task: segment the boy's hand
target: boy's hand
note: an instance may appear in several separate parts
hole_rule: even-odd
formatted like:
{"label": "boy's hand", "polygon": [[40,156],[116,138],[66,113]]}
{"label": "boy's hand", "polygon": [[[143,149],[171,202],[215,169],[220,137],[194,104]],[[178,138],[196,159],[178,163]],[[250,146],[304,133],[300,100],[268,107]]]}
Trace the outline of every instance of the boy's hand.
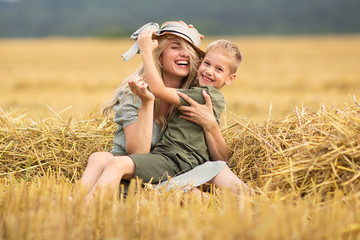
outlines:
{"label": "boy's hand", "polygon": [[191,24],[187,25],[184,21],[179,20],[181,21],[178,21],[178,22],[186,25],[190,28],[194,30],[199,35],[200,39],[204,39],[205,38],[204,35],[200,34],[196,28]]}
{"label": "boy's hand", "polygon": [[153,50],[158,47],[158,41],[157,39],[153,39],[152,37],[155,31],[150,29],[147,29],[140,33],[140,34],[137,39],[140,51],[143,53],[147,52],[148,53],[152,53]]}
{"label": "boy's hand", "polygon": [[205,90],[204,89],[202,93],[203,95],[205,100],[205,104],[200,104],[195,101],[182,92],[178,92],[178,95],[181,97],[191,105],[189,106],[182,106],[184,105],[177,106],[178,110],[184,115],[179,116],[182,118],[188,120],[197,124],[203,127],[204,130],[211,130],[212,127],[218,127],[217,122],[214,116],[212,104],[210,96],[207,94]]}
{"label": "boy's hand", "polygon": [[140,98],[143,104],[144,103],[151,102],[155,100],[155,96],[148,90],[148,84],[142,80],[144,79],[137,75],[135,75],[129,79],[128,84],[132,92]]}

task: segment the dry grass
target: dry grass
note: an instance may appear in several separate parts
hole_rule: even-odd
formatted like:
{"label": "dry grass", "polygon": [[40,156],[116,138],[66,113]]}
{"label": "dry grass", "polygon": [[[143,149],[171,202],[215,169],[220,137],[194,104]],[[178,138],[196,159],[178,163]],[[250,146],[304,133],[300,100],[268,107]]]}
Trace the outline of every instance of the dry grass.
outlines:
{"label": "dry grass", "polygon": [[[291,112],[293,107],[304,105],[312,112],[317,110],[322,103],[328,106],[352,102],[348,95],[360,95],[360,70],[358,66],[360,61],[360,35],[350,36],[246,37],[231,38],[239,47],[243,54],[243,61],[238,71],[236,80],[231,87],[224,87],[223,91],[227,102],[228,110],[242,117],[253,118],[257,120],[263,120],[268,118],[270,104],[272,104],[272,117],[284,117]],[[1,39],[0,44],[0,97],[1,107],[8,112],[10,108],[21,109],[27,108],[27,114],[33,116],[46,117],[51,113],[45,105],[46,104],[58,112],[70,106],[73,106],[61,116],[77,119],[87,119],[94,108],[102,106],[112,96],[114,91],[125,77],[136,70],[141,61],[139,56],[126,63],[122,61],[121,55],[132,44],[132,40],[60,39],[31,39],[11,40]],[[215,38],[205,38],[203,48]]]}
{"label": "dry grass", "polygon": [[17,182],[8,181],[0,185],[6,189],[1,200],[0,238],[5,239],[177,239],[351,239],[358,239],[360,230],[359,208],[360,198],[359,193],[353,193],[345,197],[340,193],[325,202],[319,200],[315,198],[302,198],[292,194],[285,195],[274,193],[246,198],[225,193],[214,195],[207,201],[200,201],[187,194],[179,192],[164,193],[160,194],[154,191],[143,191],[130,198],[123,200],[97,197],[92,205],[85,207],[82,194],[78,194],[72,201],[67,200],[69,195],[73,196],[74,187],[65,181],[50,177],[40,180],[36,179],[29,185],[23,181]]}
{"label": "dry grass", "polygon": [[2,178],[0,185],[3,190],[0,201],[0,237],[6,239],[169,239],[354,239],[360,237],[360,197],[359,193],[360,163],[360,106],[357,101],[352,104],[327,108],[323,107],[317,112],[309,114],[303,109],[298,109],[283,119],[255,123],[241,119],[233,126],[224,129],[223,133],[229,145],[230,163],[236,173],[258,192],[253,196],[235,195],[225,191],[212,192],[209,199],[202,200],[181,191],[165,192],[148,189],[139,190],[125,199],[110,197],[105,194],[98,194],[92,204],[85,206],[84,193],[78,183],[88,157],[93,151],[110,149],[112,133],[116,127],[110,120],[99,117],[77,122],[65,121],[57,115],[51,118],[34,120],[16,112],[2,113],[0,118],[1,138],[0,153]]}

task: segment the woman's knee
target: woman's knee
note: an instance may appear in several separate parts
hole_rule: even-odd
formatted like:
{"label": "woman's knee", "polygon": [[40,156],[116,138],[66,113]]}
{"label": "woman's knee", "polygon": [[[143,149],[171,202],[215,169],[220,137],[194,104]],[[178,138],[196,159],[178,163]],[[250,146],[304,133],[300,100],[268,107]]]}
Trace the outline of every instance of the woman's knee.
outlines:
{"label": "woman's knee", "polygon": [[105,165],[113,158],[115,157],[110,153],[108,152],[96,152],[91,154],[88,160],[88,164],[93,164],[106,166]]}
{"label": "woman's knee", "polygon": [[134,172],[135,166],[135,165],[131,158],[127,156],[116,156],[109,160],[106,165],[106,168],[112,169],[116,171],[122,172],[124,174],[130,174]]}

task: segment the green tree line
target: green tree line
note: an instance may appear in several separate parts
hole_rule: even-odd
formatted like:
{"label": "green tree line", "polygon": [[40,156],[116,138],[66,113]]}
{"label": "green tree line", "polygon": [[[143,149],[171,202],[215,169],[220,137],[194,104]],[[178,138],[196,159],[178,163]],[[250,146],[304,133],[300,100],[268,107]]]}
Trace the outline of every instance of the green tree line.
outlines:
{"label": "green tree line", "polygon": [[0,37],[33,37],[56,36],[103,36],[110,37],[127,36],[133,31],[145,23],[151,21],[162,23],[167,20],[176,20],[181,19],[189,23],[193,23],[203,34],[210,35],[300,34],[331,34],[354,33],[360,32],[360,1],[356,0],[233,0],[216,1],[212,0],[179,0],[175,1],[167,0],[10,0],[0,0]]}

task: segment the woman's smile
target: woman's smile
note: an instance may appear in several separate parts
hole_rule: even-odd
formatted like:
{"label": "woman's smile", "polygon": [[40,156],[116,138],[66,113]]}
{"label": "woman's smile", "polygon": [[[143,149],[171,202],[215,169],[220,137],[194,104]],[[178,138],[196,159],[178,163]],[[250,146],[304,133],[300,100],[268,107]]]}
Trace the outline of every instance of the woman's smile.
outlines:
{"label": "woman's smile", "polygon": [[189,63],[189,61],[187,60],[178,60],[176,61],[175,61],[177,65],[187,66]]}
{"label": "woman's smile", "polygon": [[169,40],[169,44],[168,45],[164,50],[161,56],[160,60],[163,66],[163,70],[168,74],[184,77],[188,75],[190,71],[190,59],[189,54],[186,49],[182,46],[179,40],[175,38],[173,38]]}

